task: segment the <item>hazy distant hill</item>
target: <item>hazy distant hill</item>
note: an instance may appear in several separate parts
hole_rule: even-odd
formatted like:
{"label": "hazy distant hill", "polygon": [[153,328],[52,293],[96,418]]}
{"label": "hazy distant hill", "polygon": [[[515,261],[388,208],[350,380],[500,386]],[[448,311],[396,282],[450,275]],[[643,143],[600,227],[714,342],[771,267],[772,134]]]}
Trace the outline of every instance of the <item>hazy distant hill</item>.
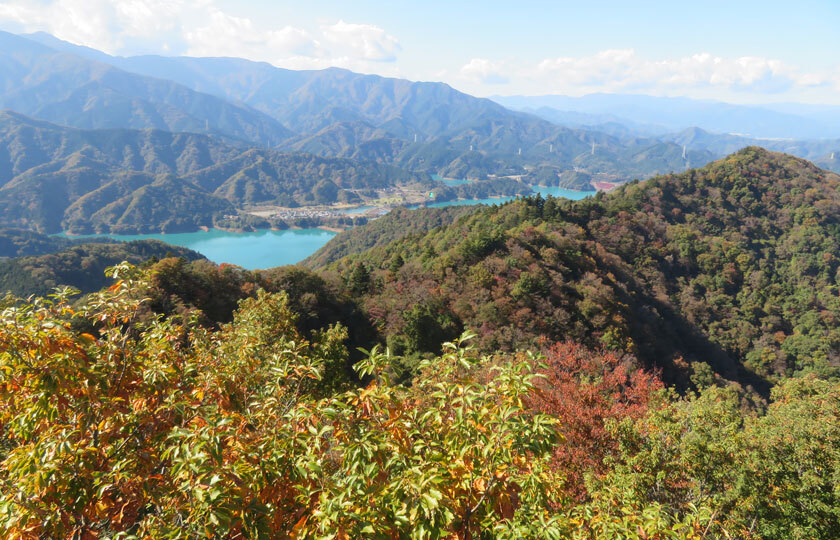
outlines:
{"label": "hazy distant hill", "polygon": [[[355,73],[337,68],[314,71],[294,71],[236,58],[201,58],[153,56],[113,57],[100,52],[66,43],[44,33],[30,37],[67,52],[114,65],[132,72],[173,81],[197,91],[213,94],[251,107],[273,117],[298,135],[283,143],[283,149],[309,152],[325,156],[371,160],[444,175],[481,177],[493,174],[524,174],[529,167],[551,166],[566,169],[585,167],[589,173],[614,175],[623,180],[685,169],[687,163],[676,146],[653,139],[639,137],[607,128],[613,135],[587,130],[564,128],[533,115],[511,111],[490,100],[472,97],[442,83],[418,82]],[[702,152],[687,158],[692,164],[704,163],[713,157]],[[593,158],[591,143],[598,145]]]}
{"label": "hazy distant hill", "polygon": [[161,56],[113,57],[95,50],[70,44],[40,32],[29,37],[55,48],[110,64],[138,74],[169,80],[197,91],[209,93],[246,104],[279,120],[290,129],[298,133],[313,133],[336,122],[366,121],[399,137],[412,139],[415,133],[424,138],[460,130],[480,118],[516,114],[489,100],[476,98],[455,90],[443,83],[418,82],[356,73],[338,68],[309,71],[297,71],[278,68],[266,63],[234,58],[165,57]]}
{"label": "hazy distant hill", "polygon": [[767,149],[787,153],[810,160],[829,170],[840,172],[840,139],[797,140],[789,139],[757,139],[735,135],[711,133],[695,127],[671,135],[663,136],[661,140],[670,141],[694,150],[708,151],[717,156],[722,156],[747,146],[761,146]]}
{"label": "hazy distant hill", "polygon": [[619,94],[591,94],[580,97],[573,97],[558,95],[530,96],[493,96],[493,100],[505,106],[518,110],[527,110],[553,121],[565,116],[577,114],[577,125],[594,127],[607,121],[614,121],[635,129],[656,127],[669,131],[681,130],[693,126],[715,132],[744,134],[751,137],[770,138],[799,138],[803,139],[840,137],[840,107],[802,105],[798,104],[750,106],[681,97],[677,98]]}
{"label": "hazy distant hill", "polygon": [[5,32],[0,32],[0,108],[9,108],[18,112],[60,124],[84,128],[152,128],[173,131],[208,133],[263,145],[276,145],[292,134],[276,120],[247,106],[235,104],[210,94],[198,92],[172,81],[130,73],[108,64],[53,49],[31,40]]}

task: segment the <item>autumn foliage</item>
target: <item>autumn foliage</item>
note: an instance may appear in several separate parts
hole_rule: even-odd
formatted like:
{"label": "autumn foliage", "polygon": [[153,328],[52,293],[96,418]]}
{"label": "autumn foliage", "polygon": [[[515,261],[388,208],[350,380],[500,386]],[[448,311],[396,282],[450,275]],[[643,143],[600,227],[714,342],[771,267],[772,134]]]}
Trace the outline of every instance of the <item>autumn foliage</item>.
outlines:
{"label": "autumn foliage", "polygon": [[[285,295],[260,293],[242,302],[233,322],[212,333],[190,318],[150,318],[133,291],[145,287],[145,279],[126,267],[113,270],[122,279],[78,308],[70,306],[66,295],[8,306],[2,313],[0,345],[0,536],[7,538],[335,538],[397,538],[558,537],[559,526],[549,510],[557,484],[546,464],[555,436],[552,418],[524,410],[522,403],[534,386],[533,362],[523,354],[495,364],[492,379],[479,386],[470,374],[487,361],[470,352],[468,337],[445,346],[445,354],[420,366],[426,381],[409,390],[388,383],[389,353],[374,349],[356,368],[371,383],[355,389],[339,376],[347,353],[342,344],[347,332],[336,325],[305,339],[297,329]],[[91,332],[74,330],[81,319]]]}
{"label": "autumn foliage", "polygon": [[359,379],[345,377],[347,331],[338,324],[304,336],[286,294],[260,291],[241,301],[232,321],[209,330],[193,311],[156,317],[139,291],[149,291],[149,275],[123,265],[109,271],[118,279],[111,288],[71,304],[69,290],[48,299],[4,300],[0,310],[0,537],[18,540],[50,538],[95,539],[291,538],[310,539],[625,539],[778,538],[836,538],[840,531],[840,500],[835,487],[840,468],[840,387],[812,376],[788,381],[775,389],[765,414],[743,410],[737,388],[710,387],[700,394],[680,398],[665,392],[656,376],[630,367],[621,356],[564,343],[548,347],[545,356],[522,352],[483,356],[474,350],[469,332],[442,346],[442,355],[422,359],[410,387],[390,379],[396,360],[388,349],[374,346],[355,367]]}
{"label": "autumn foliage", "polygon": [[555,446],[553,454],[553,467],[564,472],[566,492],[579,499],[585,497],[584,473],[601,474],[605,472],[604,458],[617,452],[618,443],[607,428],[607,422],[642,418],[650,407],[664,404],[659,392],[664,386],[655,374],[631,366],[616,353],[604,351],[596,352],[571,342],[556,343],[547,348],[539,391],[533,398],[532,406],[558,420],[558,430],[564,438],[565,444]]}

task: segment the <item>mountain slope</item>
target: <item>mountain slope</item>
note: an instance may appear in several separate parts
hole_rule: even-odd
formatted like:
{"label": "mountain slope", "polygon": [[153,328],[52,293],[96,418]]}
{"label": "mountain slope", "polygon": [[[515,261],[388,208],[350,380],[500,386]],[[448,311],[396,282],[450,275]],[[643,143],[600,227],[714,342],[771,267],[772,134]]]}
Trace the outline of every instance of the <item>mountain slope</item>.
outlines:
{"label": "mountain slope", "polygon": [[105,275],[105,269],[125,261],[138,265],[144,263],[152,258],[179,257],[190,261],[204,259],[202,255],[186,248],[172,246],[156,240],[141,240],[126,243],[113,241],[78,244],[56,252],[37,256],[26,256],[0,261],[0,291],[9,292],[20,297],[32,295],[45,296],[52,293],[54,288],[63,285],[71,285],[86,293],[98,290],[106,286],[112,280]]}
{"label": "mountain slope", "polygon": [[70,53],[57,51],[39,43],[5,32],[0,33],[0,108],[9,108],[24,114],[61,124],[84,128],[150,128],[172,131],[202,132],[263,145],[275,145],[290,137],[291,133],[272,118],[248,107],[231,103],[216,96],[198,92],[173,82],[127,72],[108,64],[84,58]]}
{"label": "mountain slope", "polygon": [[114,242],[113,240],[104,238],[88,239],[83,240],[56,236],[50,236],[24,229],[0,228],[0,259],[12,258],[28,256],[43,255],[60,251],[80,243]]}
{"label": "mountain slope", "polygon": [[[840,267],[840,177],[803,160],[752,147],[700,169],[622,187],[614,194],[577,201],[528,199],[478,211],[450,225],[405,238],[341,260],[331,266],[364,300],[369,312],[399,350],[421,351],[430,346],[415,330],[422,327],[435,336],[457,333],[462,326],[475,329],[485,349],[533,347],[540,337],[569,339],[637,354],[646,364],[660,367],[669,381],[685,387],[702,361],[724,377],[766,389],[766,382],[788,374],[816,371],[826,375],[840,375],[839,304],[836,293]],[[399,255],[405,263],[395,273],[392,261]]]}
{"label": "mountain slope", "polygon": [[[484,178],[490,175],[526,174],[526,167],[549,166],[566,170],[583,167],[587,173],[606,175],[603,180],[624,180],[686,169],[686,162],[678,145],[649,138],[613,136],[595,131],[563,128],[532,115],[511,111],[492,101],[469,96],[441,83],[419,82],[361,74],[334,68],[317,71],[293,71],[236,58],[202,58],[147,56],[120,58],[75,46],[45,35],[31,36],[56,48],[108,63],[134,73],[172,80],[189,88],[245,104],[274,118],[299,135],[283,143],[284,149],[328,156],[371,160],[447,176]],[[687,159],[693,164],[706,163],[713,157],[700,149]],[[598,145],[597,158],[592,158],[591,143]]]}
{"label": "mountain slope", "polygon": [[364,226],[346,230],[340,233],[319,250],[300,263],[313,268],[324,267],[344,257],[361,253],[375,247],[383,246],[409,235],[420,235],[432,229],[450,224],[463,216],[467,216],[481,207],[478,206],[451,206],[439,208],[422,208],[414,210],[399,208]]}
{"label": "mountain slope", "polygon": [[237,209],[249,204],[280,204],[293,206],[309,204],[328,204],[357,197],[355,190],[380,189],[409,185],[430,186],[430,177],[383,164],[225,145],[209,136],[148,130],[84,130],[58,126],[10,112],[0,112],[0,223],[47,232],[70,230],[76,232],[122,232],[183,231],[211,225],[223,216],[237,214]]}

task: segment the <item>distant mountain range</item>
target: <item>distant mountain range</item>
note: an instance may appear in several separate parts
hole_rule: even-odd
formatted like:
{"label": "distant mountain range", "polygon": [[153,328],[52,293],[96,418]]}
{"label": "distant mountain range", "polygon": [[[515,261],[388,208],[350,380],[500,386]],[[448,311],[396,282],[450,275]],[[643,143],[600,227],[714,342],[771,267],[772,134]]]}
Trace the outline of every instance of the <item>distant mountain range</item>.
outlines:
{"label": "distant mountain range", "polygon": [[625,94],[592,94],[580,97],[556,95],[528,96],[493,96],[493,100],[511,109],[530,112],[553,122],[596,129],[613,124],[624,126],[644,135],[661,135],[691,127],[698,127],[711,132],[738,134],[753,138],[817,139],[822,138],[840,138],[840,106],[823,106],[800,104],[738,105],[708,100]]}
{"label": "distant mountain range", "polygon": [[834,139],[801,140],[787,139],[758,139],[735,135],[721,134],[715,134],[695,127],[661,137],[662,140],[670,141],[696,151],[706,151],[717,156],[724,156],[747,146],[760,146],[767,149],[786,153],[807,159],[824,168],[836,172],[840,172],[840,138]]}
{"label": "distant mountain range", "polygon": [[[790,134],[827,132],[833,111],[793,106],[778,111],[691,100],[628,96],[498,98],[503,104],[532,112],[513,111],[491,100],[472,97],[441,83],[417,82],[359,74],[344,70],[294,71],[237,58],[117,57],[41,34],[22,36],[0,32],[0,108],[9,109],[0,116],[0,224],[49,232],[140,232],[190,230],[215,224],[253,205],[299,206],[361,201],[375,191],[403,185],[429,189],[447,198],[521,193],[529,188],[518,181],[588,190],[597,181],[621,182],[699,166],[751,144],[805,157],[828,169],[840,170],[840,143],[836,140],[768,140],[713,132],[691,126],[700,120],[707,126],[765,133],[796,125]],[[454,178],[494,179],[479,186],[448,188],[429,179],[429,173]]]}
{"label": "distant mountain range", "polygon": [[[812,161],[826,169],[840,172],[840,107],[787,104],[760,107],[734,105],[725,103],[684,98],[664,98],[636,95],[595,94],[576,98],[558,95],[493,97],[495,101],[517,110],[531,113],[549,121],[577,128],[601,131],[623,140],[631,140],[641,137],[684,146],[690,151],[705,152],[714,158],[722,157],[747,146],[760,146],[768,149],[792,154]],[[689,166],[705,164],[709,159],[695,155],[686,157]]]}
{"label": "distant mountain range", "polygon": [[[180,92],[193,91],[193,99],[222,98],[229,106],[261,116],[255,118],[269,126],[268,118],[286,129],[272,131],[272,144],[285,150],[309,152],[332,157],[345,157],[389,163],[405,168],[456,177],[526,173],[528,168],[550,165],[562,169],[587,168],[588,172],[626,179],[685,169],[680,149],[672,143],[646,138],[622,139],[600,132],[564,128],[537,116],[511,111],[488,99],[475,98],[441,83],[416,82],[355,73],[345,70],[294,71],[236,58],[200,58],[149,56],[117,57],[62,41],[42,32],[24,37],[6,34],[8,40],[29,41],[25,48],[39,48],[41,55],[64,55],[83,67],[82,74],[105,70],[126,77],[130,75],[145,83],[165,81]],[[243,129],[218,129],[219,134],[248,139]],[[135,118],[129,127],[173,128],[149,123],[141,126]],[[61,120],[31,110],[22,112],[53,121]],[[251,137],[253,143],[263,144],[269,136]],[[693,162],[708,161],[713,156],[697,155]],[[89,123],[79,127],[111,127]],[[203,131],[199,129],[177,129],[184,131]],[[594,159],[592,143],[597,146]],[[66,120],[60,123],[80,125]]]}
{"label": "distant mountain range", "polygon": [[82,128],[151,128],[172,131],[205,133],[263,145],[275,145],[290,137],[291,133],[276,120],[253,109],[204,93],[197,92],[171,81],[126,72],[110,65],[52,49],[36,42],[5,32],[0,32],[0,107],[60,124]]}

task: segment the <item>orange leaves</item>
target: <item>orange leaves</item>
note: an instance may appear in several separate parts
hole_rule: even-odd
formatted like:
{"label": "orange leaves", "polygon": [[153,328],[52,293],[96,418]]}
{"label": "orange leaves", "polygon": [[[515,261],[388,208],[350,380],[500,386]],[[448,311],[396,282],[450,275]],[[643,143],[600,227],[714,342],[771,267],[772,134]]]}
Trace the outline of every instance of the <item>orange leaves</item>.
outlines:
{"label": "orange leaves", "polygon": [[115,281],[107,290],[112,293],[118,291],[123,286],[125,282],[121,279]]}
{"label": "orange leaves", "polygon": [[487,487],[485,479],[481,477],[474,479],[472,487],[475,492],[480,495],[485,492]]}

